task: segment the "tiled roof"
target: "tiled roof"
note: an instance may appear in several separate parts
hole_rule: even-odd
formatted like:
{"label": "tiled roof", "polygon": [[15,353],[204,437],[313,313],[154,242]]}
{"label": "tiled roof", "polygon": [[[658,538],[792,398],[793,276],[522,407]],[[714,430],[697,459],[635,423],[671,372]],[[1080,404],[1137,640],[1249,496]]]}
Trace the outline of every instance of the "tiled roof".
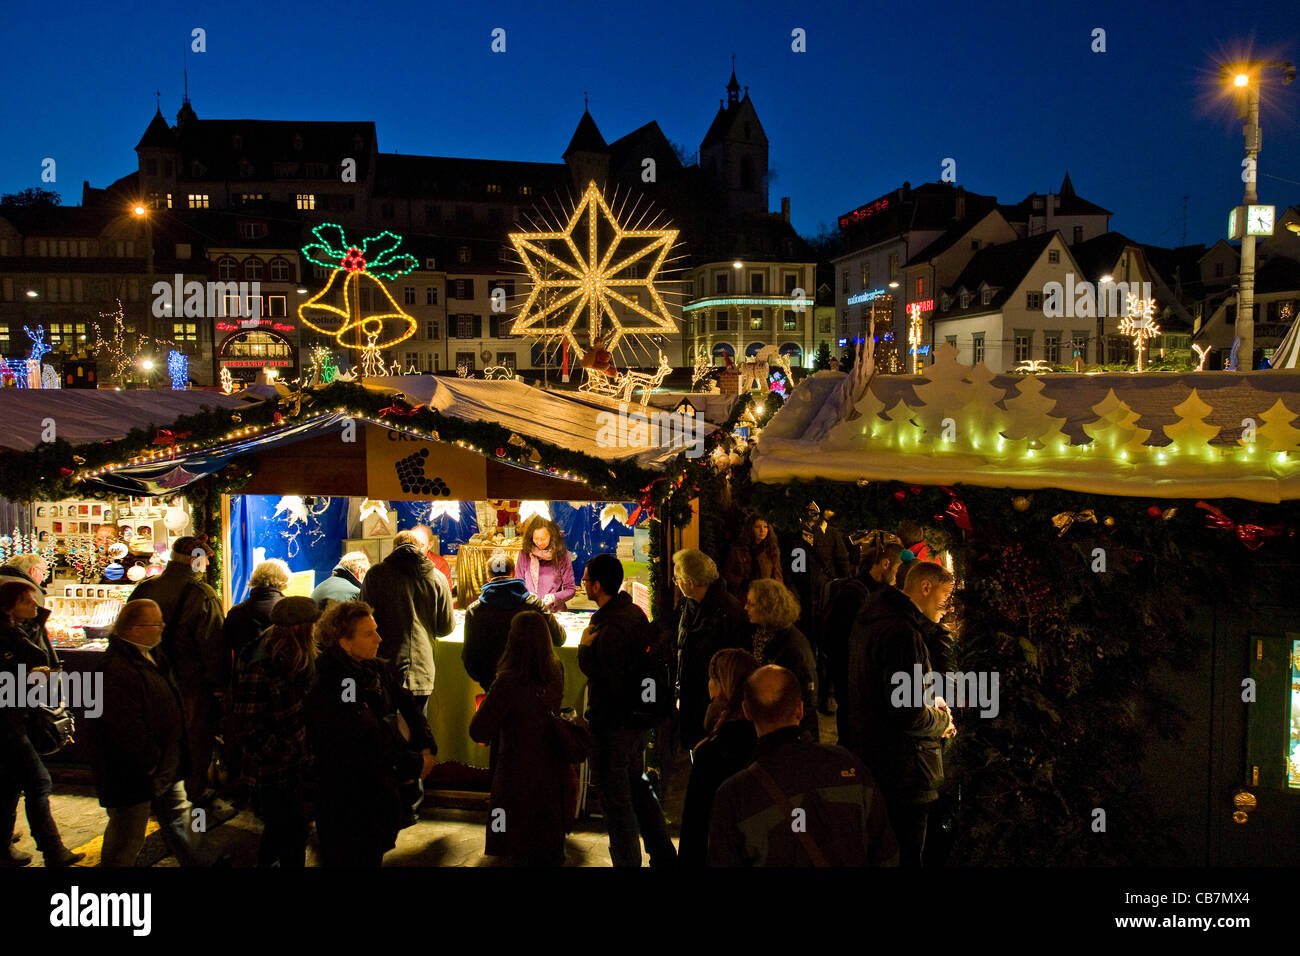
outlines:
{"label": "tiled roof", "polygon": [[[943,290],[954,297],[955,301],[946,312],[936,308],[934,315],[935,321],[998,311],[1019,286],[1028,272],[1040,258],[1048,245],[1060,233],[1054,232],[980,249],[973,257],[954,282]],[[962,288],[973,294],[983,282],[994,290],[989,305],[982,305],[979,296],[973,296],[970,305],[963,310],[956,292]]]}

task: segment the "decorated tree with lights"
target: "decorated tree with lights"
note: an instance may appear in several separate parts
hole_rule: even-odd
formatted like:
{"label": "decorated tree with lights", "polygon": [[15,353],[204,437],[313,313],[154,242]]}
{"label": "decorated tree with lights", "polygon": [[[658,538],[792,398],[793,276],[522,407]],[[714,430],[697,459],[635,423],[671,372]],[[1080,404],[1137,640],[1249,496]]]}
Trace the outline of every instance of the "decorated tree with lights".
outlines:
{"label": "decorated tree with lights", "polygon": [[175,344],[168,340],[153,338],[142,333],[137,333],[126,325],[121,300],[116,300],[116,310],[111,313],[99,313],[99,319],[112,319],[111,335],[105,336],[99,322],[93,322],[95,340],[94,349],[96,357],[106,359],[110,365],[110,379],[119,388],[125,386],[130,371],[149,350],[170,347]]}
{"label": "decorated tree with lights", "polygon": [[[364,239],[359,243],[348,243],[343,227],[327,222],[312,229],[317,241],[303,247],[304,257],[312,263],[331,271],[325,287],[298,308],[299,319],[308,327],[332,337],[344,348],[360,351],[362,376],[384,374],[386,367],[381,351],[405,340],[416,332],[416,319],[401,309],[382,280],[392,280],[413,270],[418,263],[414,257],[397,251],[402,238],[388,231]],[[373,299],[387,302],[389,308],[369,313],[362,313],[361,286],[370,285]]]}

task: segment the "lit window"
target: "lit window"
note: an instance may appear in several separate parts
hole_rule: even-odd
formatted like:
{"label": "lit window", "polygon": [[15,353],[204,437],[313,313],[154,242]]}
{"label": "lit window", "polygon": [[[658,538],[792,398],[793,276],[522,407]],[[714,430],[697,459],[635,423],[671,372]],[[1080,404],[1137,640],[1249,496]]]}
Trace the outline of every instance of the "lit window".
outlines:
{"label": "lit window", "polygon": [[316,206],[316,198],[315,194],[296,194],[296,208],[299,210],[315,210]]}
{"label": "lit window", "polygon": [[763,310],[759,309],[757,310],[751,310],[750,320],[752,330],[763,330],[764,314]]}
{"label": "lit window", "polygon": [[489,194],[500,194],[501,188],[499,184],[488,184],[486,189]]}
{"label": "lit window", "polygon": [[194,209],[202,208],[203,209],[209,208],[209,194],[188,194],[188,204],[189,208]]}

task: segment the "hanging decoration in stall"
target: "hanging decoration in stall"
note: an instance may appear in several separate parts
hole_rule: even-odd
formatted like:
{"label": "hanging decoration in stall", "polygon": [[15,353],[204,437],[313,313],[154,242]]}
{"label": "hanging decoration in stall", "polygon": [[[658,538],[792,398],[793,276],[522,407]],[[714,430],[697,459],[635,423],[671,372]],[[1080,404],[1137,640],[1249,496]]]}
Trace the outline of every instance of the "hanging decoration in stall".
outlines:
{"label": "hanging decoration in stall", "polygon": [[307,548],[313,548],[325,537],[318,518],[329,510],[331,499],[327,497],[282,496],[276,506],[271,519],[281,526],[278,531],[287,544],[287,553],[290,558],[296,557],[301,549],[301,535],[307,534]]}
{"label": "hanging decoration in stall", "polygon": [[[342,226],[326,222],[312,229],[318,241],[303,247],[304,258],[331,273],[323,289],[298,308],[299,319],[308,327],[334,337],[341,347],[361,352],[361,375],[366,376],[385,374],[387,366],[382,357],[382,350],[405,340],[416,332],[416,319],[402,310],[381,279],[392,280],[413,270],[418,263],[414,256],[396,252],[402,238],[388,231],[364,239],[358,244],[348,243]],[[364,284],[370,291],[370,298],[387,301],[389,310],[362,313],[361,290]],[[325,300],[329,295],[343,302],[341,306]],[[334,285],[341,274],[344,278],[338,290]]]}
{"label": "hanging decoration in stall", "polygon": [[[595,181],[589,184],[566,223],[550,230],[508,234],[531,280],[530,291],[511,328],[512,334],[536,336],[547,344],[556,339],[581,362],[587,373],[587,390],[616,395],[624,386],[612,360],[597,363],[583,362],[589,351],[620,355],[623,339],[628,336],[676,334],[678,328],[666,305],[657,283],[662,281],[661,272],[679,233],[673,228],[637,228],[644,214],[630,228],[615,215]],[[633,290],[641,290],[649,297],[648,308]],[[624,364],[643,364],[630,358]]]}

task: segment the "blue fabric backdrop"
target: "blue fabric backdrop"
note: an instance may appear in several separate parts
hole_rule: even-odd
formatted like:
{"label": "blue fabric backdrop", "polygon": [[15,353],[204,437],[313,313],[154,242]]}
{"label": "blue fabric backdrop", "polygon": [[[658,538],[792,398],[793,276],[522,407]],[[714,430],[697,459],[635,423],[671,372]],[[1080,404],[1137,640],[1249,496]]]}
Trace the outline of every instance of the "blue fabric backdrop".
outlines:
{"label": "blue fabric backdrop", "polygon": [[[348,499],[343,497],[328,498],[329,506],[321,515],[310,516],[308,528],[296,523],[297,541],[296,547],[282,534],[291,530],[285,513],[274,515],[281,496],[244,495],[231,497],[231,576],[233,600],[237,603],[248,595],[247,581],[254,565],[254,548],[265,547],[265,559],[280,558],[287,562],[291,571],[314,570],[317,584],[329,576],[341,555],[341,544],[347,537]],[[294,557],[288,556],[292,546]],[[313,534],[318,529],[322,535]]]}
{"label": "blue fabric backdrop", "polygon": [[460,521],[455,521],[444,515],[440,515],[435,522],[426,521],[430,503],[415,501],[389,501],[389,508],[397,512],[397,530],[404,530],[426,523],[439,538],[440,552],[445,555],[455,555],[460,545],[480,531],[473,501],[460,501]]}
{"label": "blue fabric backdrop", "polygon": [[[564,534],[568,550],[575,553],[574,566],[575,582],[580,580],[587,561],[593,554],[605,552],[616,553],[618,538],[632,536],[633,530],[616,519],[611,520],[605,529],[600,528],[600,514],[606,503],[588,504],[576,507],[566,502],[551,502],[549,507],[553,519]],[[635,502],[624,502],[623,505],[629,514],[635,509]]]}

